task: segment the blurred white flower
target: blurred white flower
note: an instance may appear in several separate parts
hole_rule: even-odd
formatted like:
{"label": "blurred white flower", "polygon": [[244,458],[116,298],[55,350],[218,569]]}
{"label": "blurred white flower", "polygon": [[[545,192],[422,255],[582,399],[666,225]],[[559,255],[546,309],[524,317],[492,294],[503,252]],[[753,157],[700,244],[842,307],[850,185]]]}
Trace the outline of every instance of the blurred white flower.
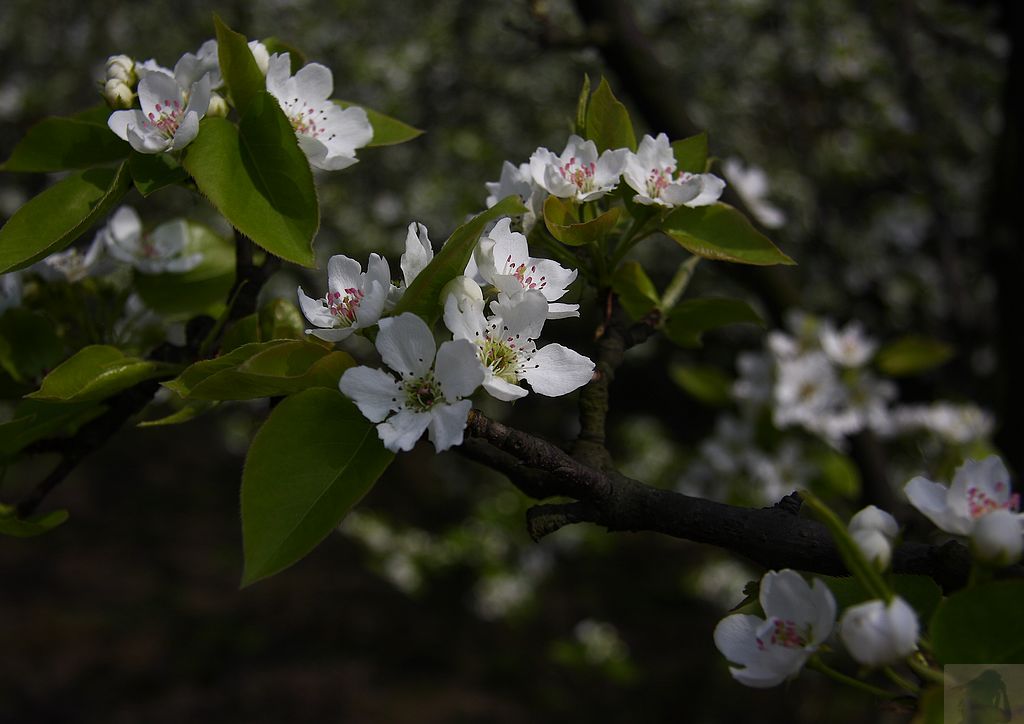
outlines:
{"label": "blurred white flower", "polygon": [[723,165],[723,173],[731,186],[738,194],[744,202],[747,209],[762,226],[771,229],[778,228],[784,225],[787,220],[785,214],[777,207],[765,200],[769,190],[767,173],[762,169],[752,165],[746,168],[737,158],[728,158]]}
{"label": "blurred white flower", "polygon": [[840,637],[854,659],[867,666],[880,666],[890,664],[912,653],[917,647],[919,624],[916,612],[903,598],[895,597],[888,605],[880,600],[873,600],[853,606],[845,610],[839,624]]}

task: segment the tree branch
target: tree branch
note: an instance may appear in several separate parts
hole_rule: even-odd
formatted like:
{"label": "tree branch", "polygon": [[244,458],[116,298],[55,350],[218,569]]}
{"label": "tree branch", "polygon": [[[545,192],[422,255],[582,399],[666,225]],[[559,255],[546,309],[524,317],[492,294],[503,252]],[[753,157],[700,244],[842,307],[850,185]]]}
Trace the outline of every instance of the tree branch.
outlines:
{"label": "tree branch", "polygon": [[[575,502],[534,506],[528,513],[529,532],[536,540],[567,525],[585,522],[597,523],[612,531],[650,531],[722,548],[743,556],[766,568],[776,569],[788,567],[829,575],[848,574],[833,540],[822,522],[799,516],[799,507],[790,495],[771,508],[743,508],[656,488],[611,471],[596,470],[574,459],[547,441],[491,420],[475,409],[470,415],[466,440],[472,457],[508,475],[518,486],[523,470],[530,470],[529,481],[544,481],[539,485],[519,486],[524,493],[538,499],[557,495],[572,498]],[[893,552],[893,572],[928,575],[947,591],[962,588],[967,582],[972,559],[965,547],[954,541],[938,546],[919,543],[904,543]],[[1024,567],[1015,566],[1005,570],[1007,575],[1024,577]],[[484,442],[505,455],[481,454]]]}

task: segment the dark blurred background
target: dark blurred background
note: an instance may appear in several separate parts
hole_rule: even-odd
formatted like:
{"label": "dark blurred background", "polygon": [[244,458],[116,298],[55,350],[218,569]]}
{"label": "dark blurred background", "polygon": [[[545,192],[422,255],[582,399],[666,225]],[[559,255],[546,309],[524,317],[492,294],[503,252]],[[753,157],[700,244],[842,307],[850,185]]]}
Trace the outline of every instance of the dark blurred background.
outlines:
{"label": "dark blurred background", "polygon": [[[733,682],[711,639],[712,628],[761,572],[718,551],[657,536],[568,529],[535,545],[522,526],[528,501],[505,481],[451,452],[436,457],[426,444],[400,457],[339,533],[290,570],[242,591],[238,487],[247,442],[268,411],[260,404],[224,406],[187,426],[128,429],[81,465],[46,503],[72,512],[70,521],[43,538],[0,540],[0,722],[533,722],[537,721],[840,722],[908,721],[909,714],[837,688],[811,672],[776,690],[754,691]],[[859,319],[881,340],[911,331],[938,337],[957,351],[943,369],[900,386],[904,399],[970,399],[995,413],[997,443],[1019,471],[1019,339],[1018,118],[1012,99],[1019,95],[1019,13],[1012,3],[931,0],[896,2],[727,0],[591,2],[287,2],[217,2],[223,20],[252,39],[276,36],[334,70],[335,97],[368,105],[427,131],[406,145],[360,151],[357,167],[319,178],[322,226],[317,246],[321,259],[342,250],[357,259],[383,249],[396,268],[409,220],[426,222],[436,245],[482,204],[504,161],[524,162],[538,145],[562,151],[584,73],[606,77],[632,112],[637,132],[682,137],[708,128],[713,154],[767,170],[771,201],[786,218],[767,233],[801,266],[780,271],[735,272],[706,263],[694,283],[698,292],[754,299],[774,327],[792,305],[840,320]],[[0,155],[44,115],[66,115],[95,104],[106,57],[119,52],[169,65],[213,35],[209,3],[4,1],[0,15]],[[670,485],[689,449],[710,433],[716,414],[673,385],[666,369],[683,359],[731,368],[738,350],[760,346],[760,336],[747,329],[685,354],[657,341],[630,356],[613,392],[615,452],[652,482]],[[573,435],[572,404],[530,396],[513,409],[487,410],[556,440]],[[6,217],[50,180],[8,173],[0,177],[0,216]],[[652,239],[640,256],[662,288],[683,255],[676,245]],[[41,477],[52,461],[43,456],[6,471],[4,495]],[[599,316],[590,310],[557,332],[585,352]],[[200,202],[179,199],[166,211],[152,201],[137,205],[145,217],[174,213],[210,214]],[[320,273],[275,276],[266,293],[292,297],[296,283],[320,284]]]}

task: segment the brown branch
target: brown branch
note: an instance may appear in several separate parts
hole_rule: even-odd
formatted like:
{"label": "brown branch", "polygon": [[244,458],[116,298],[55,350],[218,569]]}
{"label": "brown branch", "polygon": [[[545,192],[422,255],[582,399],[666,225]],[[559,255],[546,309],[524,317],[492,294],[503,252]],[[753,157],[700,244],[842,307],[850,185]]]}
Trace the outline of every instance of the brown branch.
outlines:
{"label": "brown branch", "polygon": [[[470,415],[467,442],[477,450],[483,449],[477,442],[484,441],[505,455],[471,455],[490,466],[509,475],[515,485],[523,478],[515,475],[532,468],[531,480],[543,480],[543,484],[522,486],[523,492],[538,499],[558,495],[572,498],[575,502],[535,506],[527,515],[530,534],[538,539],[570,524],[589,522],[604,526],[610,531],[650,531],[726,549],[767,568],[792,568],[829,575],[848,574],[828,530],[819,521],[799,517],[799,505],[791,495],[773,507],[757,509],[739,507],[656,488],[614,472],[597,470],[575,460],[547,441],[491,420],[475,409]],[[947,591],[966,586],[972,560],[965,546],[951,541],[941,546],[905,542],[894,551],[893,572],[929,575]],[[1006,570],[1007,575],[1024,577],[1024,568],[1016,566]]]}
{"label": "brown branch", "polygon": [[574,457],[591,467],[602,469],[612,466],[606,446],[606,420],[609,407],[609,389],[617,370],[621,365],[628,349],[647,340],[654,332],[659,318],[656,313],[632,325],[611,291],[606,291],[610,310],[608,319],[599,331],[598,353],[593,380],[581,390],[579,401],[581,432],[573,448]]}

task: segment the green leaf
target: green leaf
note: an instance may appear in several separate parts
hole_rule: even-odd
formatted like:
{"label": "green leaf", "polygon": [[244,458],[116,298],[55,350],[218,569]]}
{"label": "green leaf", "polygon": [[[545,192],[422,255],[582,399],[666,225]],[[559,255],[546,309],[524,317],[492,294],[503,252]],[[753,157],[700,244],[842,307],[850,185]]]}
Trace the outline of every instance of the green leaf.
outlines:
{"label": "green leaf", "polygon": [[255,437],[249,450],[243,474],[241,498],[245,565],[242,584],[247,585],[283,570],[306,555],[335,528],[349,511],[370,489],[395,456],[383,447],[375,428],[338,390],[312,389],[286,399],[276,407]]}
{"label": "green leaf", "polygon": [[246,344],[254,343],[262,341],[259,322],[258,314],[254,313],[239,319],[226,328],[220,344],[220,354],[226,354]]}
{"label": "green leaf", "polygon": [[195,268],[183,273],[142,274],[137,272],[134,276],[137,291],[147,306],[161,314],[173,317],[189,317],[200,314],[218,315],[223,307],[234,282],[235,274],[235,254],[233,241],[225,239],[203,224],[189,221],[185,254],[200,253],[203,259]]}
{"label": "green leaf", "polygon": [[793,260],[782,252],[765,236],[753,227],[744,215],[729,205],[720,202],[713,205],[694,208],[679,207],[669,214],[662,223],[662,230],[684,248],[694,254],[708,259],[755,265],[796,264]]}
{"label": "green leaf", "polygon": [[619,301],[631,318],[638,320],[644,317],[653,309],[657,308],[660,302],[658,293],[653,283],[640,264],[634,261],[623,262],[615,271],[612,280],[612,288],[618,296]]}
{"label": "green leaf", "polygon": [[716,367],[708,365],[675,365],[670,370],[670,375],[673,381],[686,392],[698,400],[710,406],[719,407],[727,406],[731,401],[732,380],[724,373]]}
{"label": "green leaf", "polygon": [[130,188],[130,178],[127,162],[123,162],[117,169],[95,168],[65,178],[24,204],[7,222],[0,231],[0,274],[27,267],[50,254],[64,249],[113,208]]}
{"label": "green leaf", "polygon": [[583,84],[578,99],[575,126],[575,133],[583,138],[586,134],[587,110],[591,92],[591,82],[588,74],[584,74]]}
{"label": "green leaf", "polygon": [[954,348],[937,340],[917,335],[909,335],[886,345],[877,353],[876,361],[880,370],[889,376],[906,376],[922,373],[940,366],[954,356]]}
{"label": "green leaf", "polygon": [[101,125],[71,118],[52,117],[43,120],[32,127],[14,149],[10,157],[0,166],[0,170],[14,172],[50,172],[86,168],[121,160],[127,157],[131,149],[130,145],[111,131],[105,122]]}
{"label": "green leaf", "polygon": [[249,47],[247,37],[230,29],[215,13],[214,20],[218,51],[218,59],[222,75],[236,107],[243,115],[249,104],[257,94],[265,90],[266,82],[263,74],[258,67]]}
{"label": "green leaf", "polygon": [[554,196],[549,196],[544,203],[543,212],[546,227],[557,240],[571,246],[582,246],[596,241],[608,235],[614,228],[622,211],[621,207],[615,207],[588,222],[578,222],[577,210],[572,201],[564,200]]}
{"label": "green leaf", "polygon": [[682,347],[700,347],[703,333],[727,325],[739,323],[751,323],[763,326],[764,322],[756,312],[744,301],[733,299],[702,298],[686,300],[678,304],[667,313],[664,329],[666,336],[676,344]]}
{"label": "green leaf", "polygon": [[859,472],[853,461],[847,456],[828,447],[812,455],[813,463],[819,474],[818,481],[821,485],[816,485],[815,489],[823,494],[837,496],[850,500],[855,500],[861,493],[861,480]]}
{"label": "green leaf", "polygon": [[168,374],[174,367],[168,364],[126,356],[119,348],[105,345],[91,345],[82,349],[51,372],[44,378],[40,389],[26,396],[33,399],[66,402],[80,402],[101,400],[146,380]]}
{"label": "green leaf", "polygon": [[0,513],[0,534],[16,537],[33,537],[47,532],[65,522],[69,518],[67,510],[57,510],[44,514],[36,515],[26,519],[20,519],[9,513]]}
{"label": "green leaf", "polygon": [[185,369],[175,379],[162,383],[165,387],[169,388],[183,398],[189,397],[193,388],[222,371],[234,369],[254,355],[285,343],[285,340],[274,340],[266,342],[245,344],[215,358],[196,362]]}
{"label": "green leaf", "polygon": [[505,216],[524,214],[526,210],[518,196],[513,195],[499,201],[496,205],[474,217],[456,229],[430,263],[419,273],[391,313],[396,316],[404,312],[413,312],[431,324],[437,320],[444,308],[440,295],[443,287],[454,278],[463,274],[479,237],[488,223]]}
{"label": "green leaf", "polygon": [[1024,602],[1024,580],[1004,580],[984,584],[956,592],[940,603],[929,626],[934,653],[940,664],[985,664],[1018,663],[1024,661]]}
{"label": "green leaf", "polygon": [[603,78],[590,100],[586,117],[586,138],[595,142],[599,152],[611,149],[626,148],[636,152],[637,144],[632,124],[625,106],[614,96],[607,81]]}
{"label": "green leaf", "polygon": [[63,404],[26,399],[19,402],[14,411],[13,419],[0,425],[0,457],[10,457],[34,442],[51,437],[62,437],[73,434],[80,426],[102,414],[108,408],[91,402]]}
{"label": "green leaf", "polygon": [[298,146],[290,125],[271,96],[262,92],[253,99],[242,122],[241,134],[230,121],[220,118],[203,118],[199,135],[186,149],[184,164],[199,188],[234,227],[269,252],[289,261],[308,267],[314,264],[312,241],[319,224],[318,205],[308,162]]}
{"label": "green leaf", "polygon": [[220,357],[195,363],[164,385],[185,399],[214,401],[250,399],[291,394],[313,387],[336,388],[343,371],[355,363],[347,353],[331,350],[312,342],[293,340],[273,340],[268,342],[245,344]]}
{"label": "green leaf", "polygon": [[64,346],[51,320],[42,315],[23,308],[11,308],[0,316],[0,366],[16,380],[21,382],[38,379],[46,371],[61,361],[64,356]]}
{"label": "green leaf", "polygon": [[343,108],[354,106],[363,108],[373,129],[373,137],[366,147],[379,147],[400,144],[411,140],[423,134],[424,131],[391,117],[362,105],[341,100],[332,101]]}
{"label": "green leaf", "polygon": [[706,173],[708,164],[708,139],[706,131],[687,138],[672,142],[671,146],[676,160],[678,170],[693,173]]}
{"label": "green leaf", "polygon": [[133,150],[129,158],[129,167],[135,187],[144,196],[148,196],[158,190],[188,180],[188,174],[172,154],[165,153],[155,154],[144,154]]}
{"label": "green leaf", "polygon": [[140,421],[137,426],[141,428],[174,425],[186,423],[200,416],[210,410],[216,407],[219,403],[203,400],[198,400],[187,402],[174,412],[163,417],[151,420]]}

